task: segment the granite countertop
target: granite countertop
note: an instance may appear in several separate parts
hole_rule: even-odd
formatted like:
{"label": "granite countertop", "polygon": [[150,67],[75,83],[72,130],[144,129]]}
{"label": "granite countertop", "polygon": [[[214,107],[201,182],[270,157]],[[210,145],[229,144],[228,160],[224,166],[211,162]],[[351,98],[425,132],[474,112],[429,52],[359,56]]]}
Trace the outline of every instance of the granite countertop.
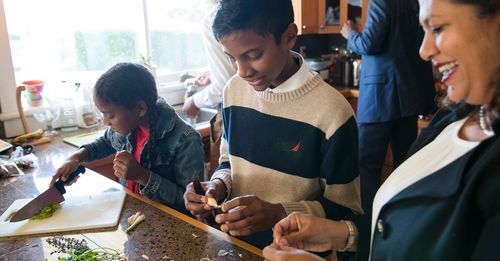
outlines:
{"label": "granite countertop", "polygon": [[[45,241],[53,236],[61,236],[87,240],[90,247],[108,247],[122,252],[131,260],[262,260],[260,249],[254,247],[183,214],[142,196],[126,191],[127,193],[117,226],[107,228],[21,236],[13,236],[0,238],[0,260],[47,260],[56,260],[60,254],[49,254],[55,249]],[[35,197],[46,188],[54,171],[75,148],[63,143],[61,136],[51,143],[37,146],[34,151],[39,158],[39,167],[25,172],[23,176],[0,179],[0,193],[3,197],[0,201],[0,213],[4,212],[16,199]],[[89,170],[77,183],[67,188],[68,193],[77,191],[79,183],[108,184],[113,188],[120,185]],[[127,226],[127,219],[139,210],[148,218],[129,233],[124,233]],[[92,193],[92,188],[85,187],[85,192]]]}

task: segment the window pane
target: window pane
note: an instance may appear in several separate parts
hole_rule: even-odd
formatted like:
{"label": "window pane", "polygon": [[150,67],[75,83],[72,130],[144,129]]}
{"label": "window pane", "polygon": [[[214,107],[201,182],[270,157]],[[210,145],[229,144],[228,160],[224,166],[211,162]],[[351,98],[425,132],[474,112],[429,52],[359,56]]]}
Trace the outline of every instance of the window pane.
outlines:
{"label": "window pane", "polygon": [[205,52],[201,37],[201,21],[204,15],[208,12],[210,7],[209,0],[184,0],[180,1],[150,0],[148,3],[149,24],[151,36],[152,61],[158,68],[159,72],[179,72],[203,68],[206,64]]}
{"label": "window pane", "polygon": [[21,80],[27,77],[63,79],[68,77],[72,78],[75,73],[84,72],[97,75],[110,66],[117,62],[124,61],[139,61],[141,42],[140,36],[143,28],[142,1],[138,0],[108,0],[104,1],[94,0],[77,1],[73,0],[4,0],[11,48],[17,79]]}
{"label": "window pane", "polygon": [[[17,80],[22,81],[27,79],[62,80],[71,80],[80,81],[89,77],[94,79],[113,64],[124,61],[141,62],[141,56],[146,56],[146,48],[143,4],[143,0],[4,0],[12,56]],[[160,0],[149,2],[151,38],[153,61],[162,70],[170,73],[199,68],[205,65],[204,52],[200,36],[199,26],[206,0],[186,0],[180,1]]]}

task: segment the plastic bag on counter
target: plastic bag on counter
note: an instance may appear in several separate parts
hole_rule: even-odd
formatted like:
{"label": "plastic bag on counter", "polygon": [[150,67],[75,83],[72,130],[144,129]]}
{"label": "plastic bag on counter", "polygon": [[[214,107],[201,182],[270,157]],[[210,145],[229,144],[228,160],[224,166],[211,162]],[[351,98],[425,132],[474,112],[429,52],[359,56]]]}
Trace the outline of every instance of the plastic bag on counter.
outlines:
{"label": "plastic bag on counter", "polygon": [[12,161],[20,168],[23,169],[34,168],[38,167],[38,158],[35,154],[31,153],[17,158]]}
{"label": "plastic bag on counter", "polygon": [[3,162],[5,163],[0,163],[0,178],[9,177],[14,177],[19,176],[24,174],[22,170],[19,169],[15,163],[11,162]]}
{"label": "plastic bag on counter", "polygon": [[6,161],[11,162],[12,162],[16,165],[21,169],[23,169],[34,168],[38,166],[38,158],[33,152],[33,146],[28,146],[20,147],[22,146],[17,146],[13,151],[10,156],[10,158]]}

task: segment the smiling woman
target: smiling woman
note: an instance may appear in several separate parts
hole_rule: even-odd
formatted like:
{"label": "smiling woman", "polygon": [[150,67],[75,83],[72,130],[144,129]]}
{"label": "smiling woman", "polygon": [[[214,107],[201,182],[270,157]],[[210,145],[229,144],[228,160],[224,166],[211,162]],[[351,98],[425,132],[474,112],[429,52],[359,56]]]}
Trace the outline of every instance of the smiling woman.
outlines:
{"label": "smiling woman", "polygon": [[[500,241],[500,157],[500,50],[497,45],[500,40],[500,0],[420,0],[420,21],[426,34],[419,53],[423,59],[432,61],[434,66],[442,72],[441,80],[448,87],[448,98],[456,104],[437,111],[427,129],[422,130],[410,149],[407,158],[384,182],[375,196],[372,215],[351,217],[355,226],[296,213],[282,220],[274,227],[274,244],[264,249],[264,256],[271,260],[291,260],[292,256],[299,260],[321,260],[307,252],[295,248],[313,251],[335,250],[356,252],[354,260],[462,260],[500,260],[498,245]],[[373,4],[385,0],[371,0]]]}

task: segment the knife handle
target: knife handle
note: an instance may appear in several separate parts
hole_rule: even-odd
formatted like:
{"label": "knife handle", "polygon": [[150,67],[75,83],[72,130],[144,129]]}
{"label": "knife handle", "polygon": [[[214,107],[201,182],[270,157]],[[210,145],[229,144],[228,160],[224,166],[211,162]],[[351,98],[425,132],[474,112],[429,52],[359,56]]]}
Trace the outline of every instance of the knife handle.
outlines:
{"label": "knife handle", "polygon": [[77,176],[81,174],[85,173],[86,168],[80,165],[79,165],[77,169],[70,174],[66,180],[67,181],[62,181],[60,177],[54,184],[54,186],[58,189],[61,194],[65,194],[66,192],[64,186],[69,183]]}
{"label": "knife handle", "polygon": [[198,176],[196,171],[195,171],[192,177],[193,186],[196,194],[205,196],[205,191],[202,186]]}

